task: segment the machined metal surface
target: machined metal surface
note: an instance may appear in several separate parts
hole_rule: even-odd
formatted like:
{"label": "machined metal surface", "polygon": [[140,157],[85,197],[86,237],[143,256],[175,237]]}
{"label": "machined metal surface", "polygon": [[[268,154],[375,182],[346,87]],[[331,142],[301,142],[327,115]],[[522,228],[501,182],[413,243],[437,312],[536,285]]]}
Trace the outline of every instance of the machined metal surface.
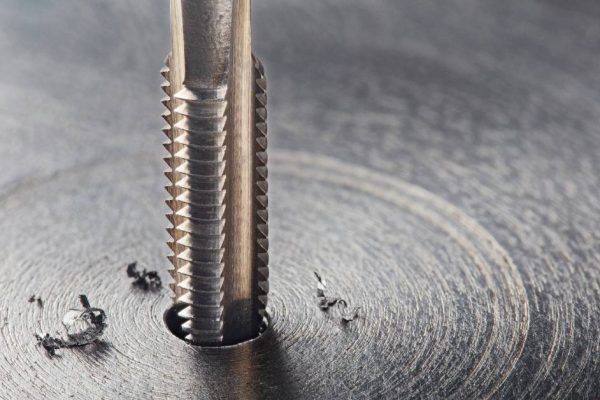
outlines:
{"label": "machined metal surface", "polygon": [[[271,257],[270,328],[256,340],[224,348],[193,347],[169,333],[163,322],[163,312],[173,303],[168,289],[155,292],[133,289],[125,265],[137,259],[139,269],[158,270],[166,283],[166,247],[164,189],[158,71],[169,48],[168,3],[126,0],[10,2],[0,11],[0,93],[0,165],[0,252],[0,399],[183,399],[290,399],[387,398],[596,399],[600,373],[600,234],[600,136],[599,3],[594,0],[555,1],[387,0],[262,0],[254,3],[254,46],[268,66],[270,105],[270,232]],[[59,357],[51,358],[35,342],[34,333],[54,332],[82,292],[106,312],[107,326],[96,347],[57,350]],[[328,294],[341,296],[362,309],[356,320],[343,326],[334,310],[324,313],[317,305],[315,270],[328,281]],[[33,293],[44,300],[43,308],[27,301]]]}
{"label": "machined metal surface", "polygon": [[256,337],[266,321],[266,307],[268,288],[268,239],[266,149],[266,88],[263,68],[251,53],[250,0],[171,0],[171,51],[162,72],[166,80],[163,86],[166,96],[163,102],[168,109],[165,113],[168,157],[169,199],[170,241],[174,300],[185,339],[191,343],[205,345],[230,345]]}

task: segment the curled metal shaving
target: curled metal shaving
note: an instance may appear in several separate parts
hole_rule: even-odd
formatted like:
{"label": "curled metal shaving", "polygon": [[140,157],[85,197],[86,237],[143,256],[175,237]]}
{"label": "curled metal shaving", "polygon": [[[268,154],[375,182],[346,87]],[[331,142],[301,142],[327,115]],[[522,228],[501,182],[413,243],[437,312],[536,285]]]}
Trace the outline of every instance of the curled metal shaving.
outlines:
{"label": "curled metal shaving", "polygon": [[336,305],[343,323],[348,323],[358,318],[360,307],[355,307],[348,309],[348,305],[347,301],[340,297],[330,297],[325,294],[327,283],[318,272],[315,271],[314,274],[318,281],[316,293],[318,300],[318,305],[322,311],[326,311],[330,308]]}
{"label": "curled metal shaving", "polygon": [[83,346],[94,342],[100,338],[106,327],[106,314],[104,310],[91,306],[86,295],[80,295],[79,299],[83,309],[70,309],[63,318],[62,324],[66,331],[66,338],[52,336],[49,334],[41,335],[35,334],[36,340],[47,352],[51,356],[56,355],[56,350],[64,348]]}

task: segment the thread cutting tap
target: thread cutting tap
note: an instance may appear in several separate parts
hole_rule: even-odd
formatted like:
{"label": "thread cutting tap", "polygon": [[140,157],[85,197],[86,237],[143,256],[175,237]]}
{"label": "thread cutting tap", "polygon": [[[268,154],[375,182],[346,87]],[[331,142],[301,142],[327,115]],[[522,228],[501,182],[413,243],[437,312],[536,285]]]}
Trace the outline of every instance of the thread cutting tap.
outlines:
{"label": "thread cutting tap", "polygon": [[183,339],[197,345],[230,345],[256,337],[265,324],[268,288],[268,213],[266,95],[266,83],[263,66],[252,53],[251,36],[251,0],[170,0],[171,24],[171,50],[162,69],[166,126],[163,130],[168,139],[164,146],[168,150],[167,164],[169,220],[171,274],[173,281],[170,285]]}

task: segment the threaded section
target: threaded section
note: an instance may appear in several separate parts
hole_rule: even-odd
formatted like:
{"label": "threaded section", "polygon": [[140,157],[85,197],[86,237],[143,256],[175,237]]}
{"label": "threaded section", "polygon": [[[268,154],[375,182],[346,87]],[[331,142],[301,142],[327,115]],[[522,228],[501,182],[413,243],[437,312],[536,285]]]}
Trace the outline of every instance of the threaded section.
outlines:
{"label": "threaded section", "polygon": [[255,291],[257,295],[256,309],[260,319],[260,323],[266,323],[267,316],[266,311],[269,288],[268,280],[269,276],[269,265],[268,251],[269,247],[268,234],[268,199],[267,136],[267,89],[264,69],[259,59],[253,56],[254,70],[254,119],[255,123],[254,127],[255,137],[254,149],[255,159],[254,186],[256,232],[255,257],[254,265],[256,269],[255,278]]}
{"label": "threaded section", "polygon": [[[170,283],[176,308],[177,333],[193,344],[217,345],[223,342],[224,256],[225,252],[226,156],[227,88],[222,87],[212,90],[199,90],[183,86],[176,94],[170,82],[171,76],[169,55],[161,72],[165,80],[162,86],[166,96],[162,101],[167,109],[163,116],[167,124],[163,129],[168,139],[164,145],[169,154],[165,159],[169,169],[164,173],[170,181],[166,188],[170,196],[167,203],[171,211],[166,216],[172,225],[167,229],[172,239],[167,243],[172,253],[168,257],[173,267],[169,271],[174,281]],[[253,184],[255,236],[253,265],[254,287],[253,311],[256,315],[257,326],[265,325],[269,277],[268,260],[268,192],[266,104],[266,82],[261,62],[253,57],[254,70],[253,75],[254,140],[253,147]]]}
{"label": "threaded section", "polygon": [[173,292],[174,302],[182,306],[177,316],[183,321],[181,328],[187,341],[197,344],[220,344],[223,336],[222,304],[223,292],[223,276],[225,189],[225,154],[226,90],[199,91],[184,87],[176,93],[172,93],[169,81],[169,58],[167,58],[167,67],[162,70],[167,83],[162,85],[167,96],[163,101],[169,111],[165,113],[167,124],[165,131],[169,140],[164,144],[170,155],[165,159],[169,167],[166,174],[171,183],[166,187],[170,197],[167,203],[172,211],[167,216],[172,225],[168,230],[172,238],[169,243],[172,253],[169,257],[174,267],[170,270],[173,281],[170,286]]}

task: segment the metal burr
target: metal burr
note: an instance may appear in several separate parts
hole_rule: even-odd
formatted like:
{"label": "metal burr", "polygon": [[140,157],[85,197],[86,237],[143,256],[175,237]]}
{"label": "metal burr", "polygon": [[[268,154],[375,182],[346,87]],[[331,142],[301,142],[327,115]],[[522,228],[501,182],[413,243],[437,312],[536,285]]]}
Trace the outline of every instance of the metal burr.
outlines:
{"label": "metal burr", "polygon": [[268,255],[266,85],[262,64],[251,53],[251,7],[250,0],[170,0],[172,49],[162,71],[165,81],[162,86],[166,94],[163,103],[167,109],[163,116],[167,123],[164,131],[168,138],[165,146],[170,155],[166,157],[170,214],[166,215],[172,224],[168,231],[172,239],[168,244],[172,252],[170,256],[173,296],[181,323],[182,337],[190,343],[201,345],[226,345],[238,343],[257,336],[265,323],[268,286]]}

